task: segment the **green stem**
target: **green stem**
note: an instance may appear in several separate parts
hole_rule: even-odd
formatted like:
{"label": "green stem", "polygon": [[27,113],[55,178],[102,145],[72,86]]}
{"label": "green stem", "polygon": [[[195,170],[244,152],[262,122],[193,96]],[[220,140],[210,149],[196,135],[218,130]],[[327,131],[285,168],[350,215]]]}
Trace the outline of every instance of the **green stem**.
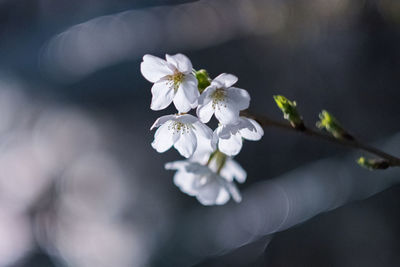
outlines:
{"label": "green stem", "polygon": [[214,158],[215,162],[216,160],[217,168],[216,172],[218,175],[224,166],[227,158],[227,155],[221,152],[218,149],[212,153],[209,158],[206,165],[208,166]]}

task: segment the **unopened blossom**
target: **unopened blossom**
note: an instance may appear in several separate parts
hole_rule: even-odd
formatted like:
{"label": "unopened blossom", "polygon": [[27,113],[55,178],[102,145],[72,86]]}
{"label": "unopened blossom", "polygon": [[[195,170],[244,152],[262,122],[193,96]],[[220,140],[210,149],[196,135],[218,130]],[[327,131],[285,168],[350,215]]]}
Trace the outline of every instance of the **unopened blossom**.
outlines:
{"label": "unopened blossom", "polygon": [[182,161],[178,161],[167,163],[164,167],[169,170],[177,170],[174,176],[174,184],[179,187],[181,191],[189,195],[196,197],[201,204],[206,205],[220,205],[224,204],[232,197],[237,202],[241,202],[241,195],[233,181],[222,176],[216,173],[207,166],[202,165],[198,163],[187,160]]}
{"label": "unopened blossom", "polygon": [[237,155],[240,151],[242,147],[243,139],[255,141],[260,140],[264,133],[263,129],[257,122],[252,119],[244,117],[240,117],[235,124],[223,125],[219,125],[217,129],[214,132],[215,137],[218,138],[218,149],[227,155],[232,156]]}
{"label": "unopened blossom", "polygon": [[202,122],[207,123],[215,113],[215,116],[221,124],[225,125],[234,123],[238,120],[240,111],[249,108],[250,96],[246,90],[234,87],[230,87],[237,82],[238,78],[231,74],[223,73],[214,79],[208,87],[203,91],[198,100],[197,115]]}
{"label": "unopened blossom", "polygon": [[184,54],[166,55],[166,60],[148,54],[143,57],[143,61],[141,64],[141,73],[146,79],[154,84],[151,90],[152,94],[151,109],[154,110],[161,110],[169,106],[173,100],[173,102],[177,110],[181,113],[188,112],[189,110],[197,107],[199,94],[198,87],[198,82],[193,73],[193,69],[191,61]]}
{"label": "unopened blossom", "polygon": [[169,115],[163,116],[157,119],[151,128],[151,130],[157,127],[159,127],[155,133],[154,140],[152,143],[152,147],[161,153],[166,151],[172,147],[175,147],[181,155],[187,158],[191,157],[194,153],[200,141],[204,143],[211,142],[214,134],[210,128],[198,120],[198,118],[188,114],[183,115]]}

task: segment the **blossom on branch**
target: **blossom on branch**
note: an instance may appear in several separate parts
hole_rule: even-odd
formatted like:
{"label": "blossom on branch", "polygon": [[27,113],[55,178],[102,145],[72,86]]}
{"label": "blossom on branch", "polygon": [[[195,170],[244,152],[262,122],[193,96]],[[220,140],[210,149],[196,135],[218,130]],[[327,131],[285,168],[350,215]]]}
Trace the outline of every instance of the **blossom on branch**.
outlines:
{"label": "blossom on branch", "polygon": [[163,110],[173,102],[177,110],[181,113],[188,112],[189,110],[197,107],[199,95],[198,86],[198,82],[193,72],[192,62],[183,54],[170,55],[166,54],[166,60],[150,55],[145,55],[141,64],[141,73],[146,79],[154,84],[151,90],[152,94],[151,109],[154,110]]}
{"label": "blossom on branch", "polygon": [[218,138],[218,149],[222,152],[230,156],[236,155],[240,152],[243,143],[242,139],[254,141],[260,140],[264,133],[262,128],[255,120],[248,118],[244,117],[240,117],[236,124],[223,125],[219,125],[217,129],[214,131],[214,135]]}
{"label": "blossom on branch", "polygon": [[173,146],[177,149],[180,154],[186,158],[191,157],[196,150],[198,144],[198,140],[201,139],[205,144],[207,141],[211,144],[213,134],[210,128],[198,120],[198,118],[188,114],[182,115],[169,115],[163,116],[157,119],[152,126],[151,130],[157,127],[159,127],[155,133],[154,140],[152,143],[152,147],[157,150],[157,152],[161,153],[166,151]]}
{"label": "blossom on branch", "polygon": [[234,174],[239,173],[239,177],[243,179],[243,169],[238,171],[238,170],[233,169],[239,165],[231,164],[226,165],[225,168],[229,168],[224,173],[228,174],[228,177],[224,177],[217,173],[207,166],[202,165],[188,160],[178,161],[167,163],[164,167],[169,170],[177,170],[174,176],[174,184],[179,187],[181,191],[191,196],[195,196],[202,205],[220,205],[224,204],[232,197],[237,202],[241,202],[241,196],[236,186],[233,181]]}
{"label": "blossom on branch", "polygon": [[249,108],[250,97],[247,91],[239,88],[231,87],[233,85],[237,82],[238,78],[231,74],[223,73],[214,79],[208,87],[203,91],[198,100],[197,115],[201,121],[205,123],[209,122],[213,114],[215,114],[215,116],[221,124],[225,125],[234,123],[238,120],[240,111]]}

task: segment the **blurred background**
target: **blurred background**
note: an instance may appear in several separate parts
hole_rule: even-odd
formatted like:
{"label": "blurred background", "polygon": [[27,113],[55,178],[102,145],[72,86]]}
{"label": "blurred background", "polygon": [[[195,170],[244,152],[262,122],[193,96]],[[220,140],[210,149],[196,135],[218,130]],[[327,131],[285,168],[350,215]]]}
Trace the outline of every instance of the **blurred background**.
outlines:
{"label": "blurred background", "polygon": [[[154,135],[148,130],[157,117],[173,112],[173,108],[158,112],[150,111],[151,85],[140,74],[139,66],[143,55],[148,53],[160,56],[181,52],[189,56],[195,69],[206,68],[213,78],[224,71],[239,76],[238,87],[247,89],[252,97],[251,110],[280,119],[281,115],[271,99],[273,94],[281,94],[296,100],[307,125],[313,125],[321,108],[331,111],[352,134],[367,142],[387,141],[399,131],[400,113],[398,107],[400,96],[400,2],[393,0],[199,0],[0,0],[0,266],[27,267],[69,266],[73,267],[188,266],[351,266],[400,266],[400,217],[398,212],[400,187],[395,186],[364,201],[351,203],[272,236],[254,238],[241,243],[233,242],[229,231],[222,233],[223,241],[214,249],[213,237],[199,239],[197,224],[205,218],[209,228],[221,227],[215,216],[241,206],[233,203],[220,207],[203,207],[193,198],[181,193],[172,181],[173,173],[164,170],[163,163],[181,158],[174,150],[160,155],[149,146]],[[248,181],[239,187],[245,194],[264,181],[274,181],[287,174],[295,175],[316,175],[310,165],[323,159],[334,164],[341,162],[350,169],[354,167],[354,157],[346,157],[348,149],[274,129],[267,129],[261,142],[247,142],[236,159],[248,172]],[[391,142],[387,149],[400,147],[400,142]],[[383,172],[372,173],[378,180]],[[366,172],[357,170],[356,174],[361,177]],[[246,219],[256,221],[257,215]],[[362,182],[356,186],[364,190]]]}

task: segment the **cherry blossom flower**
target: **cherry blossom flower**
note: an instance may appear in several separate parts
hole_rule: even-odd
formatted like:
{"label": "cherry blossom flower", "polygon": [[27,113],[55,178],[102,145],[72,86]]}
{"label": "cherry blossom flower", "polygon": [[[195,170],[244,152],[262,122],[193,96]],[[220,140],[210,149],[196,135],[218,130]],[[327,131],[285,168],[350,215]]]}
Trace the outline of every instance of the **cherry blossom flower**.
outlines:
{"label": "cherry blossom flower", "polygon": [[257,122],[252,119],[244,117],[240,117],[236,124],[223,125],[219,125],[217,129],[214,132],[214,138],[218,138],[218,149],[227,155],[232,156],[237,155],[240,151],[242,147],[242,138],[248,140],[256,141],[261,139],[264,133],[263,129]]}
{"label": "cherry blossom flower", "polygon": [[176,148],[181,155],[187,158],[193,155],[197,148],[198,144],[207,144],[208,141],[211,146],[216,146],[211,144],[213,136],[212,130],[207,126],[198,120],[198,118],[188,114],[182,115],[169,115],[163,116],[157,119],[151,128],[159,127],[155,133],[154,140],[152,143],[152,147],[157,150],[157,152],[161,153],[166,151],[173,146]]}
{"label": "cherry blossom flower", "polygon": [[[240,170],[236,169],[239,164],[228,164],[223,167],[228,169],[224,172],[229,176],[225,177],[216,173],[207,166],[202,165],[198,163],[187,160],[178,161],[167,163],[164,167],[169,170],[177,170],[174,176],[174,184],[179,187],[181,191],[191,196],[195,196],[202,205],[223,205],[232,197],[237,202],[241,202],[241,195],[233,181],[233,177],[239,177],[240,182],[245,180],[245,171],[239,166]],[[223,174],[222,169],[220,174]]]}
{"label": "cherry blossom flower", "polygon": [[141,64],[141,73],[146,79],[154,84],[151,90],[152,94],[151,109],[154,110],[163,110],[173,102],[177,110],[181,113],[188,112],[189,110],[197,107],[199,95],[198,86],[198,82],[194,74],[191,61],[184,54],[166,55],[166,60],[147,54],[143,57],[143,61]]}
{"label": "cherry blossom flower", "polygon": [[250,97],[247,91],[239,88],[231,87],[233,85],[237,82],[238,78],[231,74],[223,73],[214,79],[208,87],[203,91],[198,100],[197,115],[202,122],[207,123],[215,113],[215,116],[221,124],[225,125],[234,123],[238,120],[240,111],[249,108]]}

